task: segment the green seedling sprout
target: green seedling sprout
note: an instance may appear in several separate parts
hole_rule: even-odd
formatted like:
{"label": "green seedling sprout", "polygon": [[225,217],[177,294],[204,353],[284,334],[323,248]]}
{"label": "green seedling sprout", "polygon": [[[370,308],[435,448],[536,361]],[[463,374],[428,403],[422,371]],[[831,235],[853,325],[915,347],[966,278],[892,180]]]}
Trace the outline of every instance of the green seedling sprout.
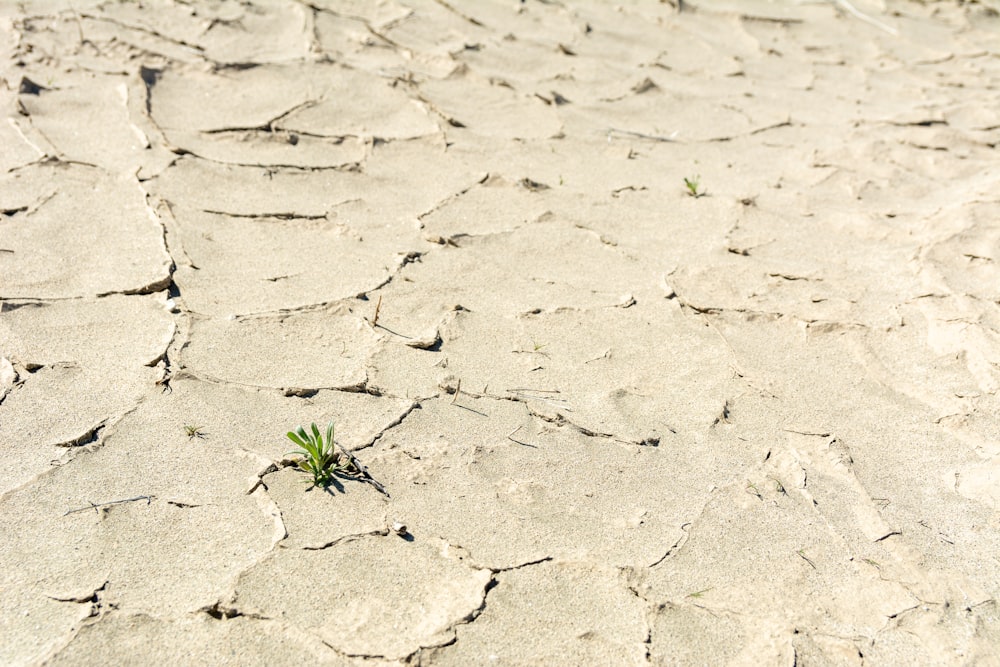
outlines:
{"label": "green seedling sprout", "polygon": [[189,439],[204,439],[208,435],[201,430],[202,426],[184,425],[185,432]]}
{"label": "green seedling sprout", "polygon": [[684,177],[683,181],[687,189],[688,195],[695,198],[699,198],[705,194],[705,191],[700,190],[700,174],[693,177]]}
{"label": "green seedling sprout", "polygon": [[337,472],[355,476],[359,471],[352,457],[337,451],[334,442],[334,425],[331,421],[327,427],[325,440],[316,424],[312,422],[310,434],[301,425],[295,432],[289,431],[286,436],[301,448],[287,453],[301,455],[303,458],[297,462],[299,468],[312,475],[314,485],[323,488],[328,486]]}

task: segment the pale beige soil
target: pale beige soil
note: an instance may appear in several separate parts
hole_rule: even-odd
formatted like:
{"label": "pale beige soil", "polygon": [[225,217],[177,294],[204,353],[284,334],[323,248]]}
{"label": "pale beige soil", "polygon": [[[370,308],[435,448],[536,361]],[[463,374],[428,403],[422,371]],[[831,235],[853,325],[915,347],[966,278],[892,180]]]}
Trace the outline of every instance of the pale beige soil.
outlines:
{"label": "pale beige soil", "polygon": [[[1000,19],[995,2],[691,0],[682,12],[665,2],[415,1],[106,2],[0,3],[0,592],[0,663],[70,665],[1000,665]],[[334,420],[338,438],[390,493],[344,477],[323,493],[291,465],[287,429]],[[698,198],[685,191],[684,178],[699,177]]]}

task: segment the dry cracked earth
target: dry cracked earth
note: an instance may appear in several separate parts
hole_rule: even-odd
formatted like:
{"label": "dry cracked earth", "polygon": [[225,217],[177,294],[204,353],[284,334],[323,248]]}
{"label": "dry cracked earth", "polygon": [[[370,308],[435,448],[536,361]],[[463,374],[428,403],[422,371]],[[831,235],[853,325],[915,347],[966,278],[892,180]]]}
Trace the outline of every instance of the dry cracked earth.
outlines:
{"label": "dry cracked earth", "polygon": [[[4,2],[0,13],[0,503],[0,660],[3,664],[658,665],[997,665],[1000,632],[1000,17],[987,2],[684,2],[631,2],[274,0],[267,2],[75,2]],[[294,467],[286,430],[329,421],[375,482],[343,475],[325,492]]]}

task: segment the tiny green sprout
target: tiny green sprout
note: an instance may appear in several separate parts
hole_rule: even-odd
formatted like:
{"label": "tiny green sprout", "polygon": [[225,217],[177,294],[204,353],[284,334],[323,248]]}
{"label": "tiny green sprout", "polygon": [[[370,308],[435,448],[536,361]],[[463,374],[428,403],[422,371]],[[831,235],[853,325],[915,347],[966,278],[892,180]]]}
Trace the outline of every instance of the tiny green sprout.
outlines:
{"label": "tiny green sprout", "polygon": [[749,480],[747,480],[746,490],[756,496],[759,500],[763,500],[762,495],[756,485]]}
{"label": "tiny green sprout", "polygon": [[690,593],[685,597],[698,599],[703,597],[704,594],[713,589],[710,586],[709,588],[704,589],[694,592]]}
{"label": "tiny green sprout", "polygon": [[535,352],[539,352],[549,344],[545,343],[540,344],[532,340],[533,347],[533,351]]}
{"label": "tiny green sprout", "polygon": [[872,559],[868,558],[863,558],[862,561],[867,564],[877,569],[881,569],[879,563]]}
{"label": "tiny green sprout", "polygon": [[184,425],[185,432],[189,439],[202,439],[206,438],[207,434],[200,430],[204,427],[198,426],[188,425]]}
{"label": "tiny green sprout", "polygon": [[303,458],[297,462],[299,468],[312,475],[314,485],[323,488],[328,487],[336,473],[355,474],[360,473],[352,456],[337,451],[334,442],[334,425],[331,421],[327,427],[325,440],[315,422],[311,426],[311,434],[300,426],[295,432],[289,431],[286,436],[301,448],[287,453],[301,455]]}
{"label": "tiny green sprout", "polygon": [[795,552],[814,569],[818,569],[815,563],[812,559],[807,556],[804,549],[800,549]]}
{"label": "tiny green sprout", "polygon": [[700,174],[693,177],[684,177],[684,183],[687,189],[688,195],[695,198],[699,198],[705,194],[705,191],[699,189],[700,185]]}

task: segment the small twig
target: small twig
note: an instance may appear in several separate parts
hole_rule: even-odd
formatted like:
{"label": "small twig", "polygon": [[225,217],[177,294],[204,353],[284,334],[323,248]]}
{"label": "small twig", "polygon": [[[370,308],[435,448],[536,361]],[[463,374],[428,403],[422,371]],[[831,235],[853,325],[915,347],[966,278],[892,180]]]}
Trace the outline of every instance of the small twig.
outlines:
{"label": "small twig", "polygon": [[807,436],[828,437],[831,435],[829,432],[815,431],[810,431],[798,430],[791,428],[783,428],[782,430],[786,432],[794,433]]}
{"label": "small twig", "polygon": [[611,348],[608,348],[604,353],[594,358],[588,360],[583,363],[587,364],[603,359],[609,358],[611,354]]}
{"label": "small twig", "polygon": [[609,128],[607,135],[609,144],[613,133],[616,133],[637,138],[660,142],[674,142],[677,131],[668,137],[646,134],[638,132],[613,128]]}
{"label": "small twig", "polygon": [[393,335],[408,340],[413,340],[413,337],[402,334],[387,327],[381,324],[373,324],[373,328],[374,327],[381,329],[388,332]]}
{"label": "small twig", "polygon": [[505,390],[510,393],[530,392],[539,393],[550,393],[555,394],[562,393],[558,390],[547,390],[527,388],[515,388]]}
{"label": "small twig", "polygon": [[857,18],[885,31],[889,34],[895,36],[899,34],[896,29],[856,9],[851,3],[846,0],[834,0],[834,4],[839,6]]}
{"label": "small twig", "polygon": [[131,498],[100,503],[90,503],[88,506],[67,511],[63,516],[92,509],[94,509],[97,513],[98,508],[108,506],[143,500],[147,500],[147,506],[155,496],[149,495],[142,495]]}
{"label": "small twig", "polygon": [[338,444],[338,447],[343,455],[347,457],[354,469],[358,471],[356,475],[344,475],[374,486],[373,487],[388,498],[392,497],[383,485],[372,477],[367,467],[362,464],[353,454]]}
{"label": "small twig", "polygon": [[525,401],[528,400],[541,402],[558,408],[563,410],[572,411],[568,405],[568,400],[555,397],[534,396],[523,392],[532,392],[544,394],[556,394],[561,393],[557,390],[518,389],[508,389],[507,392],[513,394],[517,400]]}
{"label": "small twig", "polygon": [[489,415],[479,410],[460,404],[456,404],[453,406],[470,412],[471,412],[480,416],[488,418]]}
{"label": "small twig", "polygon": [[451,403],[453,405],[455,404],[460,393],[461,381],[461,379],[458,379],[454,395],[452,400]]}
{"label": "small twig", "polygon": [[381,329],[391,334],[407,340],[413,340],[413,337],[402,334],[378,323],[382,300],[382,295],[379,295],[374,314],[372,318],[364,318],[372,327]]}
{"label": "small twig", "polygon": [[815,562],[805,555],[804,551],[805,550],[801,549],[796,552],[803,560],[805,560],[813,569],[817,569]]}
{"label": "small twig", "polygon": [[537,446],[532,444],[515,439],[511,437],[523,427],[519,425],[519,426],[509,433],[506,437],[513,442],[520,445],[533,448],[537,448]]}

